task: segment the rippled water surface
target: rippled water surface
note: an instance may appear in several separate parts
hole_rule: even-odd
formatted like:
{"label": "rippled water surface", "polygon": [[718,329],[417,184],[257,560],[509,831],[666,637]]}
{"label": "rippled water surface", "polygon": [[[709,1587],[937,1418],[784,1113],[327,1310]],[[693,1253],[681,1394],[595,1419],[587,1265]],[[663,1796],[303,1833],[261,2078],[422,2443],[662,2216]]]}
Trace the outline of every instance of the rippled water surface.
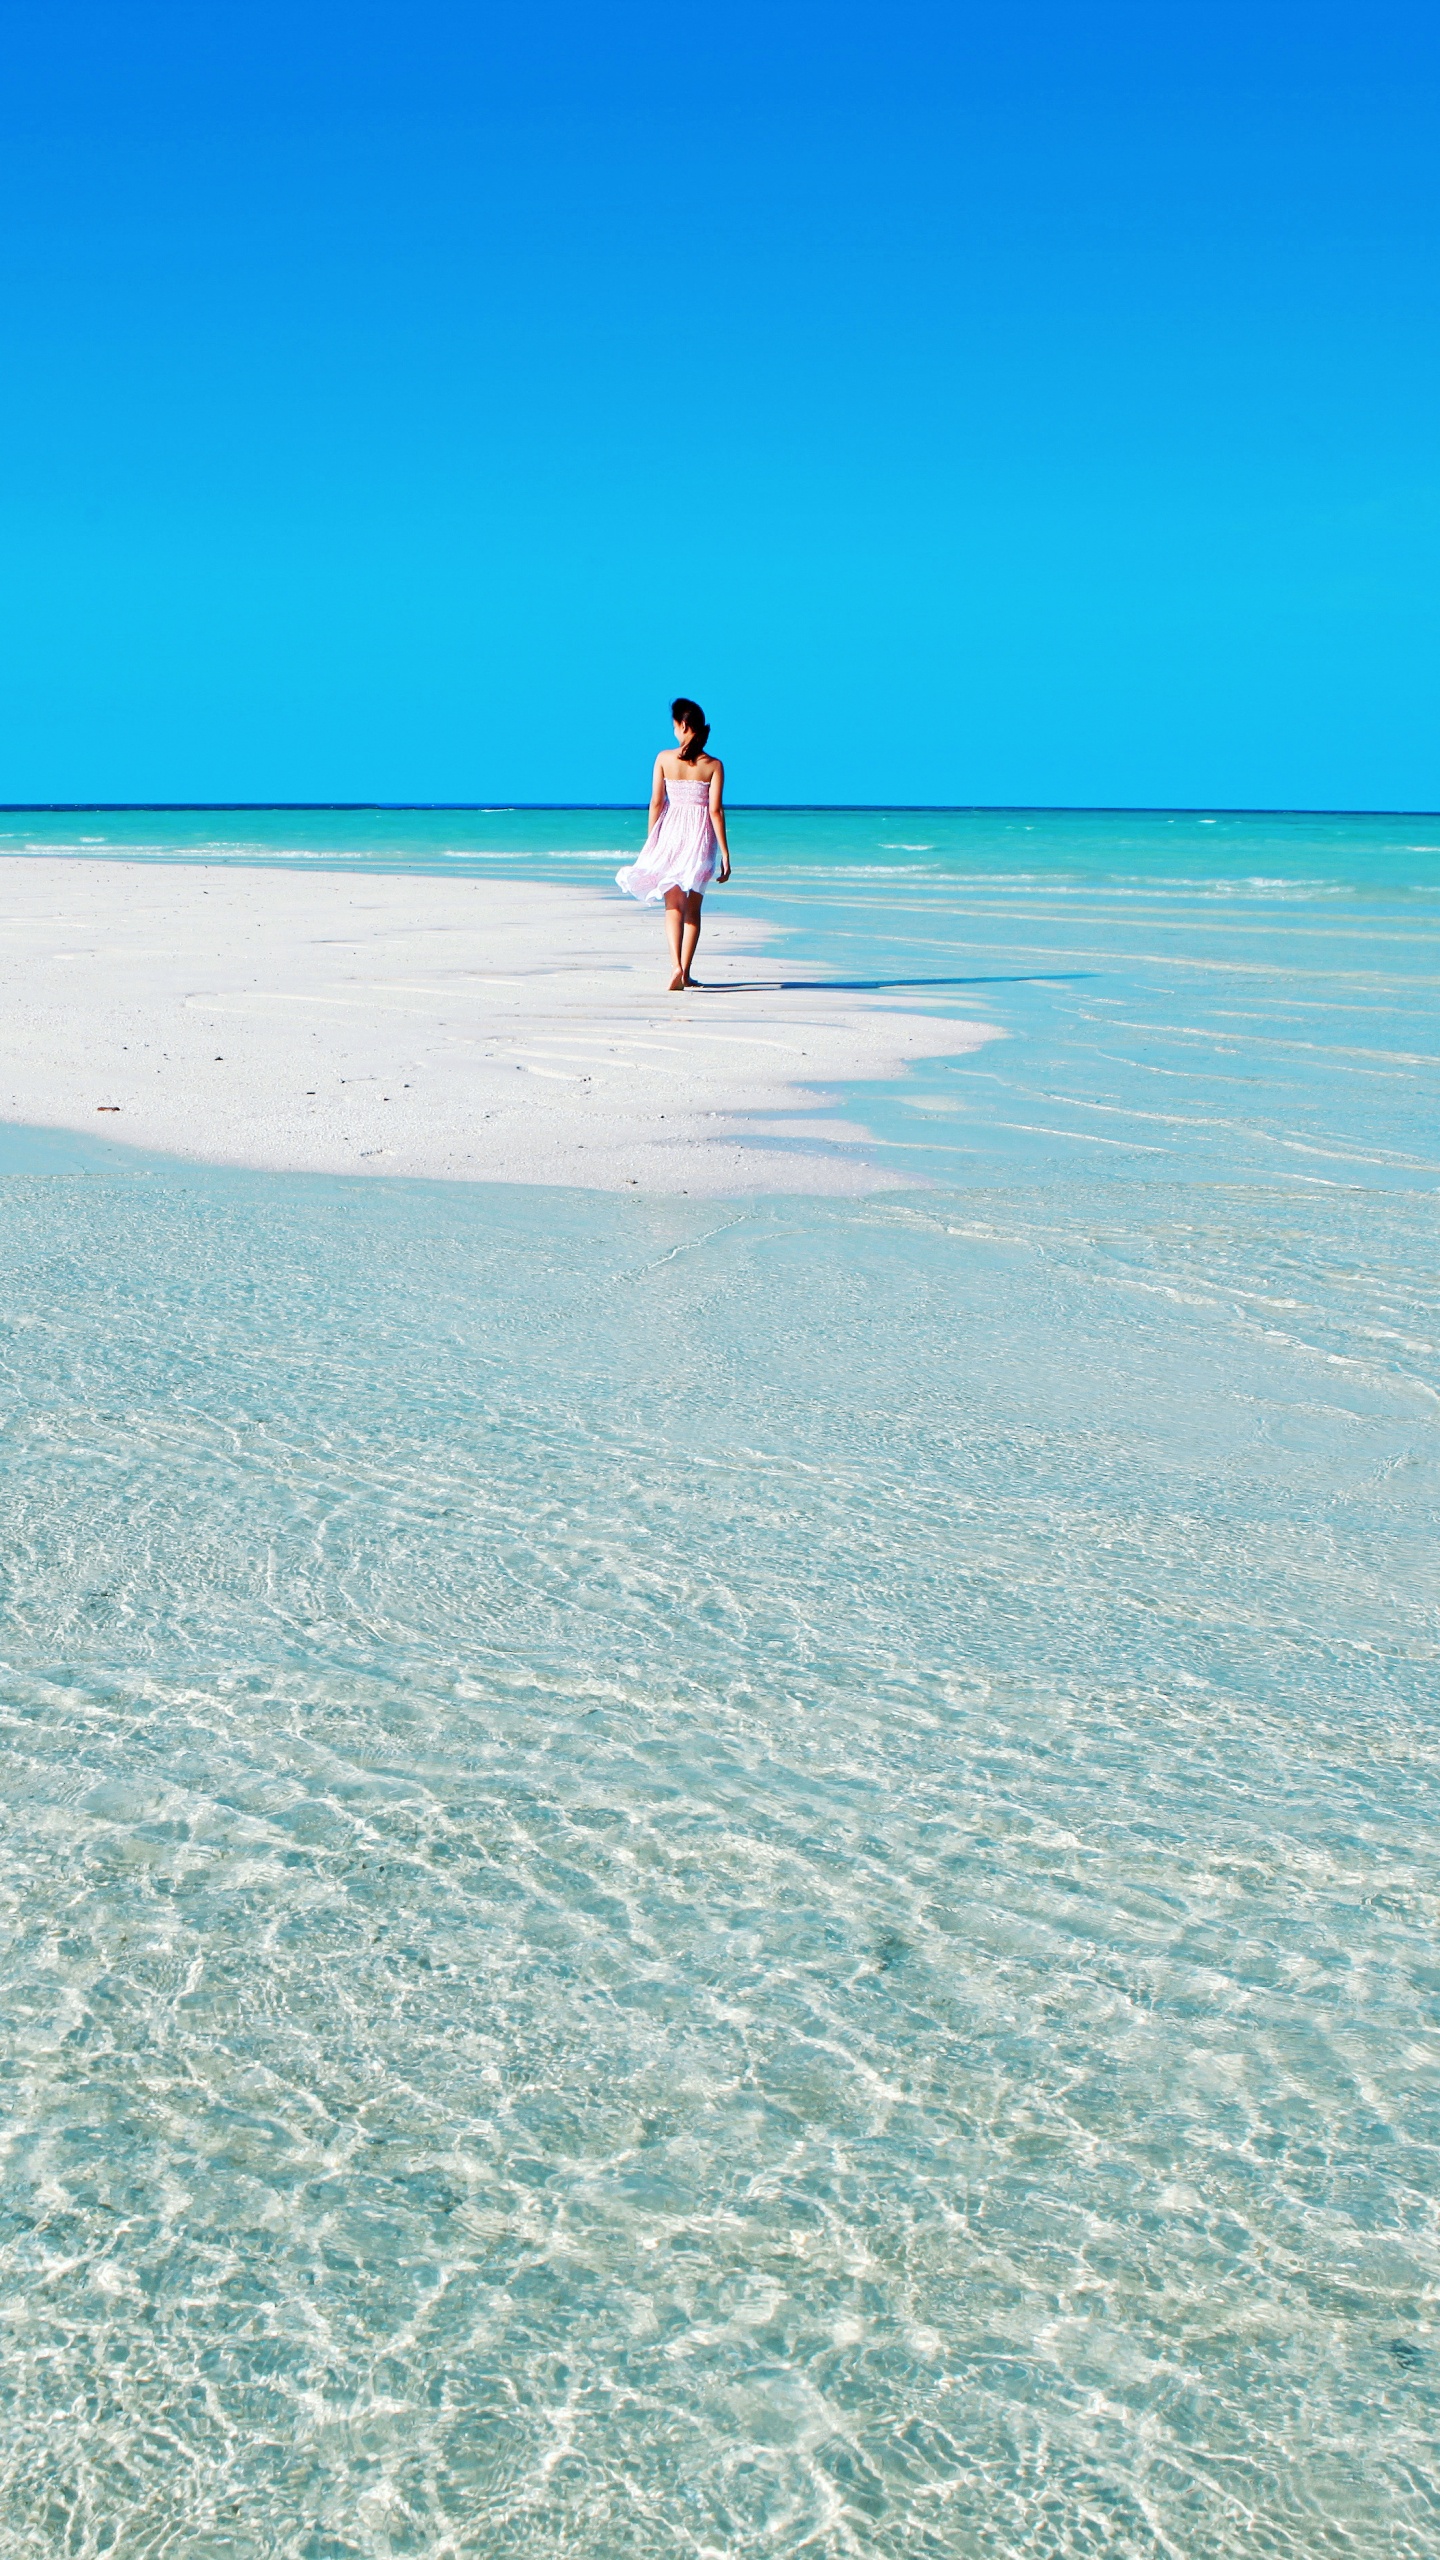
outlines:
{"label": "rippled water surface", "polygon": [[[1436,1200],[1426,1088],[1427,907],[1403,888],[1350,883],[1339,946],[1319,892],[1221,901],[1181,884],[1132,924],[1076,884],[1054,929],[1024,884],[986,901],[948,876],[885,903],[803,894],[814,957],[888,978],[915,923],[988,983],[936,993],[1007,1033],[965,1062],[847,1104],[928,1187],[864,1202],[714,1202],[213,1174],[12,1134],[0,1159],[0,1614],[7,1814],[0,2547],[17,2555],[793,2555],[978,2560],[1428,2560],[1440,2545],[1437,2075]],[[1087,1108],[1130,1113],[1114,1156],[1084,1144]],[[771,921],[804,889],[776,874]]]}

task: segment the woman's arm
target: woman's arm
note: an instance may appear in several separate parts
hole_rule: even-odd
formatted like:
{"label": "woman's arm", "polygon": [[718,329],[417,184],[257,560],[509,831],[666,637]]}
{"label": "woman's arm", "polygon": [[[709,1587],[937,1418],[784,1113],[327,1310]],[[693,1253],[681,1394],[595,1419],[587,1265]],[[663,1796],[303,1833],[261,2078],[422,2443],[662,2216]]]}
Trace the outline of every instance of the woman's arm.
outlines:
{"label": "woman's arm", "polygon": [[647,829],[647,833],[653,830],[665,806],[666,796],[665,780],[662,768],[662,754],[657,754],[653,770]]}
{"label": "woman's arm", "polygon": [[726,823],[723,801],[724,769],[720,760],[713,760],[709,797],[709,812],[721,851],[721,866],[717,876],[719,883],[727,881],[731,873],[731,863],[726,831]]}

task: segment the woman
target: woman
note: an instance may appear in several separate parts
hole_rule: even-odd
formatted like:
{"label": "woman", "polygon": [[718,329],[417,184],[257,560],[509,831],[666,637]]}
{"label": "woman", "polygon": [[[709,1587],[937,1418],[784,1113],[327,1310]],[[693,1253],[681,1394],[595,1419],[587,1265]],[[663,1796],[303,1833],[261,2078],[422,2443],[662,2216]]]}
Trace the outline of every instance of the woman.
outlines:
{"label": "woman", "polygon": [[682,696],[670,706],[677,746],[658,754],[654,764],[647,841],[636,863],[615,875],[622,890],[645,904],[664,898],[673,971],[668,990],[680,992],[692,986],[691,969],[700,934],[703,891],[712,881],[727,882],[731,871],[723,803],[724,765],[705,751],[710,729],[698,704]]}

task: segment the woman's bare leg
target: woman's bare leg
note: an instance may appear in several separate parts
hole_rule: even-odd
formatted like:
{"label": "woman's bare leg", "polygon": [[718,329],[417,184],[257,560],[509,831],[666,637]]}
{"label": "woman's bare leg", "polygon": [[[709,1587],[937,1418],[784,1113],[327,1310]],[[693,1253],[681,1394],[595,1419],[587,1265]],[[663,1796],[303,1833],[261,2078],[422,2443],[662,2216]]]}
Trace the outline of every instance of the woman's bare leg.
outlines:
{"label": "woman's bare leg", "polygon": [[686,903],[685,892],[673,887],[665,895],[667,933],[674,971],[669,982],[669,991],[680,991],[685,983],[685,964],[682,958],[682,929]]}
{"label": "woman's bare leg", "polygon": [[702,893],[686,893],[684,904],[684,918],[680,957],[682,981],[687,987],[691,982],[690,972],[701,932]]}

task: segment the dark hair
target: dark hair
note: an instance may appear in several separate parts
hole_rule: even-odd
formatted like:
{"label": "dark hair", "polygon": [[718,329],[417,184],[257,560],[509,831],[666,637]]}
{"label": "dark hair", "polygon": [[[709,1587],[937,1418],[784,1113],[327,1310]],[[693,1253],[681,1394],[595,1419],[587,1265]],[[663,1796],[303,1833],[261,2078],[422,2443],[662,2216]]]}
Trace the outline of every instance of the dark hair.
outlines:
{"label": "dark hair", "polygon": [[690,698],[680,697],[671,702],[671,719],[689,729],[691,736],[689,747],[681,750],[681,761],[695,761],[705,748],[710,730],[700,706]]}

